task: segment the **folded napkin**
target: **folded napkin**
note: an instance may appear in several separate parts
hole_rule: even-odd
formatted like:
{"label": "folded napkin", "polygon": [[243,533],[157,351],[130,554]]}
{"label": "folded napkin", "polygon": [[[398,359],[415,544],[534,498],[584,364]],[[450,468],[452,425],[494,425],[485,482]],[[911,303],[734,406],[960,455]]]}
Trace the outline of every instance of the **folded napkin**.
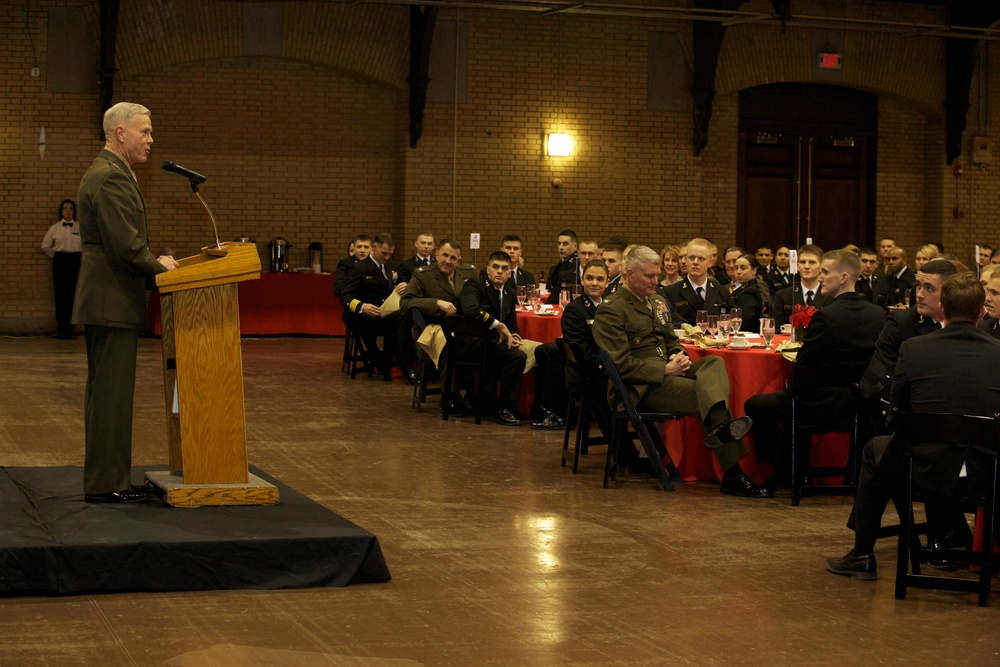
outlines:
{"label": "folded napkin", "polygon": [[705,337],[705,333],[700,327],[691,325],[686,323],[682,323],[681,326],[682,329],[688,338],[693,338],[697,336]]}
{"label": "folded napkin", "polygon": [[786,359],[792,362],[796,361],[797,352],[802,345],[802,342],[794,342],[787,340],[782,342],[776,347],[776,351],[782,355]]}
{"label": "folded napkin", "polygon": [[703,335],[692,339],[698,347],[703,349],[718,348],[723,348],[728,347],[729,343],[728,339],[718,339],[708,336]]}

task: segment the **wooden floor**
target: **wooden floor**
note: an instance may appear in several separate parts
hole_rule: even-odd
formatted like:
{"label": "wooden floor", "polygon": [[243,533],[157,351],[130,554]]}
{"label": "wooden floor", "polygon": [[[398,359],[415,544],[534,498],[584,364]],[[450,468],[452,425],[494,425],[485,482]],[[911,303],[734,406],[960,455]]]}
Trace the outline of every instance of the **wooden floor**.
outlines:
{"label": "wooden floor", "polygon": [[[339,372],[341,339],[243,339],[250,462],[379,536],[394,581],[337,589],[116,594],[93,596],[0,599],[0,665],[340,666],[489,665],[751,665],[1000,664],[1000,606],[980,609],[971,594],[913,590],[907,602],[893,599],[895,541],[878,543],[880,580],[864,583],[826,573],[824,560],[850,549],[849,498],[810,498],[794,509],[786,493],[768,501],[722,497],[714,484],[687,483],[672,495],[660,491],[652,478],[623,477],[615,488],[601,489],[602,449],[585,458],[578,476],[559,466],[561,432],[540,432],[466,420],[441,421],[435,405],[418,414],[410,408],[410,387],[361,378],[351,381]],[[83,339],[0,338],[0,466],[82,465],[83,456],[82,407],[86,362]],[[134,464],[166,462],[159,340],[140,340]]]}

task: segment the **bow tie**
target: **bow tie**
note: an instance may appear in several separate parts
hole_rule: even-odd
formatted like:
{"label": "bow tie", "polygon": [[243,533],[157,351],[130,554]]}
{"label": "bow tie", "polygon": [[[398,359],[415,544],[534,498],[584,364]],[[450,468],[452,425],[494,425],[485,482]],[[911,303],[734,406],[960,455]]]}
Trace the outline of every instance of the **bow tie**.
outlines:
{"label": "bow tie", "polygon": [[62,222],[62,225],[65,227],[72,227],[74,223],[70,222]]}

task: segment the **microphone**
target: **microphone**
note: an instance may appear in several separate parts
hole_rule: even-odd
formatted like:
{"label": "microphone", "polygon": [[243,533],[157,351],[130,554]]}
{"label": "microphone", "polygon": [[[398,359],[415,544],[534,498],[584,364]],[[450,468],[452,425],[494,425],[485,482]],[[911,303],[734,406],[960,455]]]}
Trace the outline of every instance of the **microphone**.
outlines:
{"label": "microphone", "polygon": [[187,178],[195,185],[203,183],[207,180],[205,176],[180,166],[168,160],[164,160],[161,165],[164,170],[176,173]]}

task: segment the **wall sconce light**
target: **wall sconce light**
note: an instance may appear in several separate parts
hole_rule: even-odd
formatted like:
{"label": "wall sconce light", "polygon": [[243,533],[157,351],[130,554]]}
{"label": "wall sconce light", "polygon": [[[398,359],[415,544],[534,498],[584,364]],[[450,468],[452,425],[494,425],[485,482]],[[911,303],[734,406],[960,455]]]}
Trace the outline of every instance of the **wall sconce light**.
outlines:
{"label": "wall sconce light", "polygon": [[566,157],[571,154],[573,147],[573,140],[571,136],[567,134],[548,134],[546,138],[546,152],[549,157]]}
{"label": "wall sconce light", "polygon": [[38,144],[40,159],[44,160],[44,156],[46,145],[46,140],[45,129],[42,125],[39,137]]}

